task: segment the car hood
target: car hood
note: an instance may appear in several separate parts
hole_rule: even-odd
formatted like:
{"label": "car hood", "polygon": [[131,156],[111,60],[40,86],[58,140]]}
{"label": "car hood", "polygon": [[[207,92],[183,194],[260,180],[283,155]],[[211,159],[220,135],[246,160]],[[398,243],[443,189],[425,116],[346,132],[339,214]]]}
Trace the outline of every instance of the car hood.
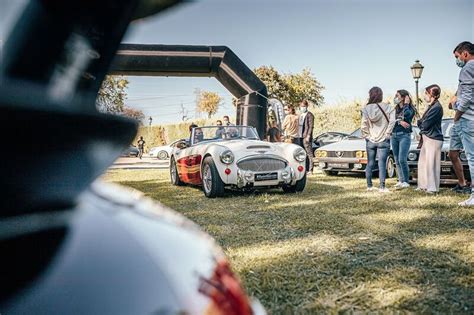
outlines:
{"label": "car hood", "polygon": [[291,153],[292,156],[293,150],[299,147],[293,144],[283,143],[274,143],[257,140],[230,140],[212,144],[224,147],[232,151],[237,159],[251,155],[276,155],[284,157]]}
{"label": "car hood", "polygon": [[365,150],[366,148],[366,141],[363,139],[347,139],[320,147],[318,150],[331,151],[352,151]]}

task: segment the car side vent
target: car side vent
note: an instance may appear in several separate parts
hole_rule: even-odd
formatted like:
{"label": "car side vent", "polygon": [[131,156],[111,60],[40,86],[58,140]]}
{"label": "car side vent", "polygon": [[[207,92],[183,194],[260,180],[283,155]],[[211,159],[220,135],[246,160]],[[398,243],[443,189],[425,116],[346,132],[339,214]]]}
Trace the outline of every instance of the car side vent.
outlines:
{"label": "car side vent", "polygon": [[268,149],[272,148],[270,146],[262,145],[250,145],[252,146],[248,146],[247,149]]}

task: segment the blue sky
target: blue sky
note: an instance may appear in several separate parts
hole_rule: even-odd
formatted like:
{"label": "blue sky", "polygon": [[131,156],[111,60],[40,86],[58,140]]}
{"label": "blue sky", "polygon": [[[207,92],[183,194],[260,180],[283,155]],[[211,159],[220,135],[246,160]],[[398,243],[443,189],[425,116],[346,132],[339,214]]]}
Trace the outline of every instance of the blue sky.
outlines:
{"label": "blue sky", "polygon": [[[298,72],[308,66],[325,87],[324,94],[328,107],[344,99],[365,98],[370,87],[378,85],[388,94],[393,95],[397,89],[403,88],[413,91],[414,85],[409,68],[418,58],[425,67],[420,83],[421,88],[435,82],[443,87],[455,89],[459,70],[455,64],[452,51],[456,44],[465,40],[474,41],[474,0],[252,0],[201,0],[182,5],[163,14],[134,22],[127,33],[124,42],[133,43],[227,45],[251,68],[269,64],[283,72]],[[219,92],[226,100],[218,115],[234,114],[230,95],[214,78],[184,78],[130,77],[128,105],[143,110],[146,116],[152,116],[154,123],[166,123],[180,120],[180,103],[188,110],[188,115],[192,120],[194,116],[195,100],[194,89],[199,89]],[[13,0],[0,0],[0,3],[9,3]]]}

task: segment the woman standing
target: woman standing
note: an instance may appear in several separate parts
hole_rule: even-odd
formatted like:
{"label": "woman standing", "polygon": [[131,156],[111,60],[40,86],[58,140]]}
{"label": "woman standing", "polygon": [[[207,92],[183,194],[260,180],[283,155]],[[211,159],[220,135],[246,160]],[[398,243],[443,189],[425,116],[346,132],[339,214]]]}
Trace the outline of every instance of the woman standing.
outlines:
{"label": "woman standing", "polygon": [[412,121],[415,114],[415,110],[410,97],[408,91],[404,90],[398,90],[394,98],[396,122],[392,132],[391,143],[394,157],[397,169],[398,178],[398,182],[395,186],[395,188],[405,188],[409,187],[409,169],[407,161],[409,151],[411,143]]}
{"label": "woman standing", "polygon": [[298,141],[298,116],[296,115],[294,107],[286,105],[284,106],[285,116],[282,126],[284,132],[284,136],[285,142],[290,143],[299,144]]}
{"label": "woman standing", "polygon": [[423,190],[429,193],[434,193],[438,192],[440,183],[440,174],[441,168],[440,164],[441,156],[441,150],[443,142],[443,137],[441,125],[443,114],[443,109],[438,100],[441,94],[441,89],[438,85],[434,84],[427,87],[425,91],[424,99],[429,105],[422,117],[418,122],[422,143],[418,165],[418,186],[417,190]]}
{"label": "woman standing", "polygon": [[380,182],[379,191],[383,193],[390,192],[385,186],[386,172],[386,167],[388,155],[390,148],[390,137],[395,124],[395,112],[387,103],[382,103],[383,93],[379,87],[372,87],[369,92],[369,101],[362,111],[362,118],[361,127],[362,137],[366,139],[366,148],[368,159],[368,163],[366,168],[367,190],[369,191],[373,190],[372,179],[372,174],[377,158]]}

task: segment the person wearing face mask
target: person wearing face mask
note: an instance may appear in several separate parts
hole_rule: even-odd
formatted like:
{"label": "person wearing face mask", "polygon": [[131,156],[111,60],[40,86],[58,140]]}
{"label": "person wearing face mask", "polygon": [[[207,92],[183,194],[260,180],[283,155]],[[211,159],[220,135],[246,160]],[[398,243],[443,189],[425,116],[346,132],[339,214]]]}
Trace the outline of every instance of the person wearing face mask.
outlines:
{"label": "person wearing face mask", "polygon": [[425,89],[424,101],[429,105],[422,117],[418,121],[418,126],[423,140],[418,163],[418,186],[417,190],[425,191],[429,193],[437,193],[439,190],[441,166],[441,150],[443,142],[443,135],[441,126],[443,114],[443,110],[442,106],[438,100],[441,94],[441,89],[438,85],[434,84],[429,86]]}
{"label": "person wearing face mask", "polygon": [[461,206],[474,206],[474,195],[472,189],[474,180],[474,44],[466,41],[457,45],[453,52],[456,59],[456,64],[461,68],[459,76],[459,82],[457,94],[457,99],[454,106],[455,112],[454,121],[455,127],[464,148],[468,161],[469,168],[471,176],[471,195],[469,199],[458,204]]}
{"label": "person wearing face mask", "polygon": [[312,146],[314,123],[314,115],[308,111],[308,106],[309,104],[307,100],[303,100],[300,104],[299,111],[300,109],[300,114],[298,118],[298,130],[299,144],[305,149],[308,158],[307,161],[306,169],[309,174],[312,174],[313,170],[313,155]]}
{"label": "person wearing face mask", "polygon": [[409,188],[409,169],[407,161],[411,142],[412,124],[413,117],[415,116],[415,110],[410,97],[408,91],[404,90],[398,90],[394,98],[396,122],[392,132],[391,143],[398,174],[398,182],[395,186],[395,188]]}
{"label": "person wearing face mask", "polygon": [[227,115],[223,117],[223,122],[224,126],[230,126],[234,125],[230,122],[229,115],[228,117]]}
{"label": "person wearing face mask", "polygon": [[378,87],[372,87],[369,91],[369,99],[367,105],[363,108],[362,113],[361,130],[362,136],[366,141],[366,148],[368,160],[366,168],[367,190],[373,191],[372,176],[376,161],[378,158],[378,166],[380,183],[379,192],[384,193],[390,192],[385,186],[387,160],[390,148],[390,137],[395,124],[395,112],[390,105],[382,102],[383,98],[383,91]]}

